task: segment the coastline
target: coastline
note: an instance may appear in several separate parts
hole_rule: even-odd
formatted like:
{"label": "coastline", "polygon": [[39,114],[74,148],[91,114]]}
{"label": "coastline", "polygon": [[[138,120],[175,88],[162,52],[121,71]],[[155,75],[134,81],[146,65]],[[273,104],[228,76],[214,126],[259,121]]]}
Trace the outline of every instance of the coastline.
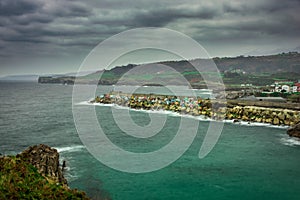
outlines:
{"label": "coastline", "polygon": [[174,115],[189,116],[202,120],[212,120],[239,123],[255,124],[259,125],[268,124],[285,128],[292,127],[300,121],[300,114],[299,107],[295,106],[292,104],[286,104],[288,108],[285,108],[283,103],[271,102],[264,102],[242,101],[233,100],[223,101],[186,97],[178,97],[174,96],[138,94],[131,95],[123,93],[120,94],[111,93],[99,96],[85,103],[97,105],[96,104],[111,106],[109,105],[116,105],[120,107],[129,108],[135,110],[154,112],[159,112],[164,111]]}

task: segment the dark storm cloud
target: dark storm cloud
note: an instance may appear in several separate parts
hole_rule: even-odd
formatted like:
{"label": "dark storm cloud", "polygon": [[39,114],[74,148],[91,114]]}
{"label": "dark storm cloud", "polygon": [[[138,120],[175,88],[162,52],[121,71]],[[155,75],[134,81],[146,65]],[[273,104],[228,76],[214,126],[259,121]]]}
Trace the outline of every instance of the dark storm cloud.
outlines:
{"label": "dark storm cloud", "polygon": [[151,11],[142,12],[137,14],[134,18],[135,24],[139,26],[148,26],[159,27],[164,26],[179,19],[185,18],[186,19],[195,19],[199,20],[204,19],[212,19],[220,14],[219,10],[213,7],[201,7],[196,9],[190,8],[191,9],[183,8],[171,8],[173,9],[166,8],[162,8]]}
{"label": "dark storm cloud", "polygon": [[[295,26],[299,21],[298,8],[300,8],[298,0],[291,0],[284,3],[278,0],[260,1],[212,1],[211,3],[195,1],[158,1],[151,3],[148,1],[135,1],[131,0],[127,1],[111,1],[103,0],[98,3],[90,0],[85,3],[78,1],[60,0],[62,1],[28,0],[23,0],[19,1],[13,0],[1,0],[2,15],[9,15],[0,19],[0,24],[9,30],[4,31],[3,33],[15,32],[6,37],[1,35],[1,39],[9,38],[9,41],[35,41],[30,37],[36,37],[38,41],[47,41],[52,42],[54,37],[79,37],[108,36],[130,28],[151,26],[154,27],[167,27],[176,29],[185,32],[191,29],[190,36],[198,38],[209,39],[214,39],[215,37],[234,38],[242,38],[243,35],[248,38],[252,31],[255,38],[258,34],[263,35],[295,35],[299,33],[299,28]],[[76,38],[78,44],[82,44],[81,38]],[[13,39],[16,35],[17,39]]]}
{"label": "dark storm cloud", "polygon": [[[299,46],[300,25],[300,0],[250,0],[226,0],[222,1],[214,0],[209,1],[195,0],[163,0],[157,1],[139,0],[87,0],[83,1],[75,0],[0,0],[0,36],[1,56],[15,57],[21,52],[30,55],[48,54],[54,57],[58,54],[68,54],[73,55],[75,51],[87,52],[100,42],[113,35],[132,28],[143,27],[167,27],[184,33],[198,41],[206,43],[213,50],[224,51],[231,55],[246,51],[242,48],[247,45],[252,48],[260,46],[268,46],[275,49],[284,44],[286,48]],[[227,49],[237,49],[235,52]]]}
{"label": "dark storm cloud", "polygon": [[136,9],[128,10],[122,13],[122,17],[118,12],[120,11],[111,12],[113,11],[102,11],[103,15],[112,16],[108,18],[104,16],[99,17],[95,17],[90,21],[95,24],[102,24],[124,26],[124,25],[131,28],[138,27],[148,27],[146,26],[155,27],[162,27],[167,25],[172,22],[176,22],[179,19],[191,19],[191,20],[195,19],[199,20],[204,19],[212,19],[220,14],[220,10],[213,7],[183,8],[174,7],[170,8],[166,7],[166,8],[161,7],[157,8],[144,10]]}
{"label": "dark storm cloud", "polygon": [[44,23],[46,24],[52,22],[54,18],[51,16],[45,14],[39,13],[35,13],[33,14],[23,15],[21,16],[13,17],[12,20],[13,23],[21,25],[28,25],[32,23]]}
{"label": "dark storm cloud", "polygon": [[298,0],[287,0],[283,2],[282,0],[275,0],[259,1],[256,0],[252,1],[225,1],[223,2],[223,6],[224,12],[230,12],[235,13],[240,15],[251,14],[270,13],[281,12],[286,10],[289,9],[299,8],[299,5],[300,1]]}
{"label": "dark storm cloud", "polygon": [[280,38],[279,40],[292,39],[299,39],[300,29],[298,24],[300,24],[300,17],[299,13],[300,5],[300,1],[294,0],[284,2],[277,0],[271,0],[267,1],[224,1],[222,4],[222,8],[223,12],[220,17],[213,20],[195,24],[196,30],[193,35],[200,40],[226,40],[232,42],[233,39],[236,43],[251,40],[254,42],[260,40],[273,38],[275,45],[276,41],[275,37]]}
{"label": "dark storm cloud", "polygon": [[[82,3],[73,1],[46,1],[42,0],[32,1],[5,1],[1,1],[1,9],[5,9],[5,10],[0,17],[0,36],[2,41],[10,42],[17,45],[23,43],[51,43],[53,42],[58,44],[60,40],[55,40],[54,37],[67,36],[74,36],[90,34],[90,31],[83,29],[82,23],[74,22],[74,27],[63,21],[72,18],[78,18],[87,17],[92,14],[92,9]],[[21,10],[18,5],[19,5],[24,6]],[[4,13],[10,16],[3,16]]]}
{"label": "dark storm cloud", "polygon": [[37,3],[33,1],[19,0],[1,0],[0,3],[0,16],[6,16],[21,15],[27,13],[31,13],[36,11],[39,7],[38,3]]}
{"label": "dark storm cloud", "polygon": [[49,11],[45,10],[47,12],[49,12],[49,14],[54,16],[55,17],[87,17],[91,15],[91,12],[92,8],[86,7],[88,6],[82,3],[73,2],[68,4],[66,1],[65,3],[63,3],[59,6],[55,6],[55,9],[53,9]]}

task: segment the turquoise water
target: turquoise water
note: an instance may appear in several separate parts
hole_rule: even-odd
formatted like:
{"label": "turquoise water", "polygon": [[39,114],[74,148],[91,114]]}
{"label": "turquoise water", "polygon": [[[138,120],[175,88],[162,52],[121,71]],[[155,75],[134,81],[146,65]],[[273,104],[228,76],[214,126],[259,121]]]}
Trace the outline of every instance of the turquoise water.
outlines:
{"label": "turquoise water", "polygon": [[[209,123],[204,121],[199,122],[198,134],[188,151],[179,159],[167,167],[155,172],[143,174],[132,174],[116,171],[105,166],[90,155],[81,142],[76,131],[73,119],[71,106],[72,86],[54,85],[43,85],[32,83],[0,83],[0,154],[15,154],[21,151],[29,145],[44,143],[59,149],[62,159],[67,161],[68,169],[66,175],[70,186],[84,190],[95,199],[105,196],[109,196],[113,199],[131,200],[140,199],[251,199],[300,199],[300,142],[296,139],[290,139],[286,134],[286,129],[260,126],[251,126],[226,123],[219,141],[211,153],[203,159],[198,159],[198,153]],[[145,152],[157,149],[168,143],[173,137],[179,122],[180,117],[168,116],[167,122],[162,133],[148,139],[138,139],[130,138],[117,127],[111,116],[111,107],[96,106],[97,117],[105,116],[105,122],[104,131],[113,142],[125,149],[137,152]],[[131,111],[131,116],[136,123],[142,125],[149,121],[148,113]]]}

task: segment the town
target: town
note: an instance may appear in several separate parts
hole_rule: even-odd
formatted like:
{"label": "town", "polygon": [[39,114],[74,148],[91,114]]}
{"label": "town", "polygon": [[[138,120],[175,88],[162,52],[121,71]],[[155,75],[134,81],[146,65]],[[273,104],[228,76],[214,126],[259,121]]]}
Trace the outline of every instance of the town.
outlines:
{"label": "town", "polygon": [[234,99],[249,100],[270,101],[279,101],[284,102],[288,101],[298,103],[300,102],[300,80],[296,81],[297,82],[291,81],[286,80],[284,81],[275,81],[273,84],[264,86],[255,86],[251,84],[241,84],[241,87],[234,91],[228,91],[227,94],[227,99]]}

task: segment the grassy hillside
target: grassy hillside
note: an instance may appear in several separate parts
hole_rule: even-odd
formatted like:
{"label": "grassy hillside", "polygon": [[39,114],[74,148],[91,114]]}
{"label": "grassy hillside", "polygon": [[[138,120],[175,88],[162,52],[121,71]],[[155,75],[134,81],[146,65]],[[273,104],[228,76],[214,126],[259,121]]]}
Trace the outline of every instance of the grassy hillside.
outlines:
{"label": "grassy hillside", "polygon": [[[259,84],[263,85],[272,83],[276,80],[285,80],[287,79],[293,81],[300,79],[300,53],[283,53],[283,54],[264,56],[250,56],[246,57],[242,56],[231,58],[213,58],[224,79],[225,84],[239,84],[246,83]],[[184,61],[169,61],[150,64],[146,68],[160,64],[168,66],[172,68],[183,75],[190,83],[195,85],[200,84],[203,80],[198,71],[193,67],[191,63],[199,63],[205,65],[205,60],[197,59],[190,62]],[[160,74],[151,73],[151,70],[145,69],[139,73],[132,73],[125,77],[128,83],[133,82],[135,80],[149,82],[156,82],[156,79],[162,79],[168,82],[177,82],[174,80],[178,80],[178,73],[177,75],[167,70],[165,71],[161,71]],[[126,65],[128,66],[116,67],[110,70],[104,71],[99,82],[101,84],[115,84],[125,74],[137,65]],[[232,77],[223,76],[226,71],[234,70],[238,69],[245,72],[243,75]],[[86,76],[82,78],[86,80],[88,79],[97,81],[101,73],[97,72]],[[210,72],[203,71],[202,74]],[[214,73],[209,75],[214,76]]]}
{"label": "grassy hillside", "polygon": [[[170,84],[179,85],[184,84],[178,80],[183,75],[186,80],[188,80],[193,87],[197,87],[205,85],[203,81],[202,77],[192,64],[195,63],[205,67],[202,67],[201,75],[209,73],[209,76],[219,76],[219,74],[214,74],[205,69],[206,66],[208,70],[207,60],[201,59],[189,61],[168,61],[148,64],[140,70],[137,69],[138,65],[131,64],[124,66],[118,66],[109,70],[100,71],[84,76],[78,78],[77,80],[82,83],[97,83],[105,85],[110,85],[118,83],[123,84],[131,84],[135,85],[138,81],[139,84],[159,84],[159,81],[163,80],[162,85]],[[231,58],[215,58],[213,59],[217,66],[226,85],[239,85],[245,83],[250,83],[256,85],[265,85],[270,84],[277,80],[286,80],[295,81],[300,79],[300,54],[295,52],[285,53],[276,55],[264,56],[250,56],[246,57],[242,56]],[[51,83],[55,82],[60,83],[69,83],[67,78],[59,78],[59,80],[55,80],[55,78],[45,80],[46,83]],[[228,71],[233,71],[238,69],[244,73],[236,76],[226,76]],[[160,65],[169,66],[164,69],[157,71],[153,70]],[[74,82],[75,77],[73,77]]]}
{"label": "grassy hillside", "polygon": [[213,58],[220,71],[223,71],[233,69],[241,69],[249,73],[267,73],[271,74],[281,72],[291,72],[300,73],[300,54],[295,52],[288,53],[284,53],[275,55],[263,56],[249,56],[247,57],[241,56],[233,58]]}

